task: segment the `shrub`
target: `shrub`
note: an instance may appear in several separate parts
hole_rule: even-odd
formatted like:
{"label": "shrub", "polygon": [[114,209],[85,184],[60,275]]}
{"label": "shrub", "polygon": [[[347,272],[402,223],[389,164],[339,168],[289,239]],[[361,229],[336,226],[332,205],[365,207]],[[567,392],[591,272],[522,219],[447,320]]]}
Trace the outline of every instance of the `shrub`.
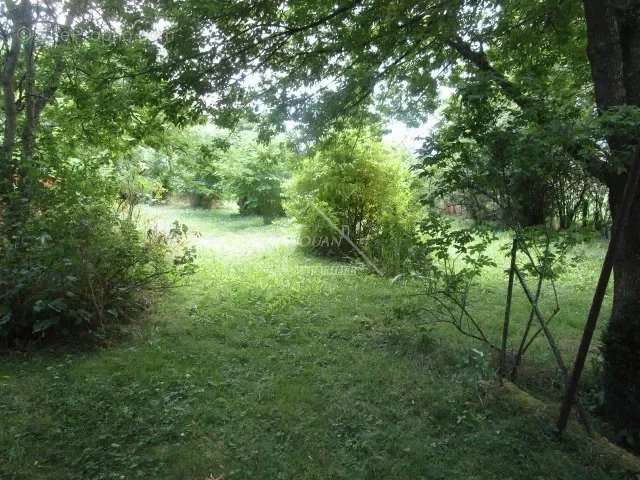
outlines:
{"label": "shrub", "polygon": [[[33,202],[45,206],[25,218],[14,238],[0,237],[0,336],[11,342],[17,338],[40,337],[51,334],[93,329],[114,321],[122,320],[141,307],[141,292],[168,287],[179,278],[192,272],[194,267],[194,251],[185,243],[187,228],[177,224],[165,234],[152,228],[142,232],[130,216],[123,215],[115,208],[107,190],[95,187],[106,180],[83,169],[74,177],[67,173],[64,182],[42,192]],[[93,189],[91,196],[85,193]]]}
{"label": "shrub", "polygon": [[[325,139],[317,153],[304,160],[292,181],[287,209],[302,227],[301,234],[301,244],[323,255],[338,256],[354,256],[354,245],[379,261],[388,272],[399,270],[403,262],[408,259],[414,240],[414,228],[417,219],[418,203],[413,189],[411,176],[399,152],[385,146],[370,133],[348,130]],[[347,235],[351,242],[344,240]]]}
{"label": "shrub", "polygon": [[277,138],[266,144],[258,142],[257,130],[242,130],[233,140],[226,156],[224,164],[226,181],[228,185],[229,193],[237,199],[240,214],[247,215],[259,215],[263,217],[265,224],[271,223],[274,218],[284,215],[283,200],[283,184],[288,174],[287,165],[291,154],[285,141],[281,138]]}
{"label": "shrub", "polygon": [[160,192],[165,197],[172,193],[187,198],[193,208],[212,208],[222,197],[224,188],[220,169],[220,165],[225,156],[228,145],[226,138],[226,133],[209,125],[204,125],[181,129],[170,129],[160,150],[149,149],[138,162],[143,168],[145,176],[161,186]]}

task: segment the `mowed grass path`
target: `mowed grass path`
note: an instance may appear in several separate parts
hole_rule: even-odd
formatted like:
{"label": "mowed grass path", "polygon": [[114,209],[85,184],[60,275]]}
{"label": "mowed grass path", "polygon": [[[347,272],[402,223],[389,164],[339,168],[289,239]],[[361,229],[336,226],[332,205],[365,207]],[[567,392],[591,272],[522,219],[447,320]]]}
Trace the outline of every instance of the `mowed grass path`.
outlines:
{"label": "mowed grass path", "polygon": [[[4,356],[0,369],[0,479],[203,479],[603,479],[624,477],[615,464],[604,462],[581,437],[554,442],[548,421],[528,414],[481,380],[491,373],[490,362],[479,345],[460,337],[445,326],[430,328],[420,312],[422,297],[406,296],[403,287],[373,275],[336,269],[335,264],[305,256],[295,246],[295,228],[285,222],[263,227],[260,218],[243,218],[228,210],[211,212],[168,207],[148,209],[145,214],[167,225],[176,217],[199,232],[200,270],[187,286],[161,294],[143,320],[131,326],[125,339],[91,351],[47,350],[29,354]],[[582,264],[585,296],[571,296],[559,327],[574,344],[581,323],[573,318],[585,307],[595,270]],[[499,271],[485,286],[481,308],[497,317],[492,332],[499,329],[504,278]],[[549,357],[543,344],[536,351],[535,362],[547,366]],[[575,292],[576,283],[564,285],[567,292]]]}

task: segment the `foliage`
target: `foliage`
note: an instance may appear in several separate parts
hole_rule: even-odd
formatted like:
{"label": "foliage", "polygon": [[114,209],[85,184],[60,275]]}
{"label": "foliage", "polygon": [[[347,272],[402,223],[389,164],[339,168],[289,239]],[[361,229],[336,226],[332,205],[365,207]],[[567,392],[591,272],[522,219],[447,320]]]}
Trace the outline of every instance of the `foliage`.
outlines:
{"label": "foliage", "polygon": [[232,136],[230,140],[230,147],[226,153],[223,168],[227,192],[237,200],[241,214],[246,215],[253,214],[262,216],[266,224],[270,223],[275,218],[284,214],[283,203],[284,196],[283,185],[289,175],[292,153],[291,149],[284,137],[274,137],[267,143],[260,141],[257,129],[253,126],[248,125],[240,127]]}
{"label": "foliage", "polygon": [[[515,254],[513,265],[516,291],[525,288],[528,279],[533,279],[537,285],[535,289],[529,284],[526,288],[542,312],[543,290],[550,290],[553,301],[552,309],[545,319],[543,328],[533,306],[529,306],[528,319],[520,323],[524,326],[512,350],[506,352],[507,372],[514,380],[526,353],[542,333],[551,335],[550,323],[560,312],[559,298],[556,283],[567,270],[577,263],[568,254],[570,248],[587,239],[575,233],[558,233],[538,228],[520,229],[512,233],[513,239],[507,242],[498,242],[496,231],[480,224],[464,227],[456,226],[452,220],[432,212],[422,221],[420,241],[421,249],[426,261],[419,264],[407,275],[398,276],[395,281],[418,281],[428,302],[424,307],[432,321],[447,323],[464,335],[480,341],[496,352],[500,351],[497,333],[488,331],[495,320],[478,314],[481,309],[474,301],[483,298],[476,292],[482,289],[480,282],[487,271],[494,270],[498,265],[489,252],[495,249],[495,245],[501,245],[498,251],[500,255],[506,257],[507,273],[511,271],[511,257]],[[513,295],[509,293],[508,298],[509,312],[512,307]],[[515,342],[512,334],[507,342]]]}
{"label": "foliage", "polygon": [[[172,129],[164,136],[154,170],[149,173],[163,180],[166,191],[188,197],[192,206],[209,208],[215,202],[222,198],[224,189],[220,165],[229,146],[226,133],[209,125],[205,125],[179,129]],[[158,165],[161,161],[165,165]]]}
{"label": "foliage", "polygon": [[0,334],[7,338],[39,336],[94,328],[127,315],[138,306],[142,290],[171,284],[173,278],[190,271],[194,253],[184,245],[180,253],[172,250],[173,243],[182,243],[185,233],[176,229],[170,234],[140,231],[127,210],[119,211],[117,205],[128,207],[136,203],[139,193],[150,186],[140,185],[132,159],[135,148],[170,121],[178,122],[189,116],[158,68],[159,49],[147,34],[154,22],[153,10],[118,1],[97,1],[90,5],[73,0],[62,2],[35,2],[27,0],[0,4],[1,95],[3,103],[2,142],[0,156]]}
{"label": "foliage", "polygon": [[[427,1],[420,4],[407,0],[352,2],[299,2],[292,4],[278,0],[265,1],[256,6],[221,1],[205,4],[195,0],[169,4],[163,13],[171,23],[164,43],[175,82],[194,95],[206,91],[223,92],[215,99],[220,118],[234,118],[233,111],[245,109],[249,99],[259,98],[270,122],[292,117],[312,126],[315,132],[324,130],[335,120],[354,115],[367,118],[371,99],[379,112],[411,121],[421,121],[437,104],[437,83],[445,77],[444,72],[459,71],[451,66],[465,64],[469,76],[478,75],[495,89],[503,88],[519,100],[519,86],[535,92],[534,106],[548,95],[554,68],[565,84],[581,87],[588,83],[589,73],[584,46],[584,28],[580,1],[545,0],[539,3],[511,0],[507,2]],[[236,73],[252,71],[252,79]],[[573,72],[566,83],[565,72]],[[184,61],[196,57],[197,61]]]}
{"label": "foliage", "polygon": [[521,270],[525,273],[551,281],[556,280],[571,266],[581,259],[572,251],[578,244],[593,240],[595,236],[577,229],[557,232],[542,228],[524,228],[517,230],[514,234],[518,243],[518,252],[521,253],[519,263]]}
{"label": "foliage", "polygon": [[[194,272],[194,251],[186,242],[187,228],[177,223],[168,233],[150,227],[146,232],[141,231],[134,219],[117,211],[110,200],[109,191],[115,190],[117,183],[104,172],[94,172],[91,165],[74,163],[66,167],[64,181],[51,186],[38,200],[44,207],[20,226],[18,238],[2,237],[0,245],[0,336],[11,341],[15,339],[93,330],[111,322],[124,320],[141,307],[141,293],[170,286],[184,276]],[[103,184],[103,189],[97,191],[96,184]]]}
{"label": "foliage", "polygon": [[[497,266],[493,258],[487,255],[487,249],[496,239],[494,231],[480,225],[467,228],[456,228],[450,219],[434,213],[428,213],[421,223],[418,243],[423,258],[422,262],[414,264],[408,278],[418,278],[423,287],[423,293],[433,300],[435,309],[429,313],[432,319],[452,324],[457,330],[466,335],[479,340],[496,349],[495,343],[488,337],[482,325],[472,313],[473,309],[469,303],[470,292],[486,269]],[[407,277],[403,275],[396,279]]]}
{"label": "foliage", "polygon": [[[589,217],[589,203],[597,203],[598,197],[604,196],[602,186],[588,175],[587,166],[601,158],[602,154],[598,146],[599,135],[592,127],[592,103],[584,97],[576,100],[564,83],[571,81],[573,73],[562,71],[556,73],[549,82],[554,86],[545,100],[549,105],[543,113],[521,111],[507,95],[493,89],[480,78],[459,77],[453,81],[457,91],[447,100],[440,124],[426,141],[423,150],[423,176],[431,178],[434,185],[432,196],[443,198],[458,196],[471,214],[480,219],[492,218],[510,226],[527,226],[557,223],[560,228],[565,229],[577,224],[580,215],[584,224],[592,223]],[[602,200],[599,206],[592,207],[593,224],[602,225]]]}
{"label": "foliage", "polygon": [[132,209],[142,203],[154,203],[164,200],[167,195],[167,178],[161,175],[155,177],[145,174],[151,169],[155,168],[161,160],[155,150],[147,147],[138,147],[122,157],[115,165],[114,171],[118,187],[121,208],[126,206]]}
{"label": "foliage", "polygon": [[306,158],[293,179],[289,196],[288,210],[302,227],[301,244],[325,255],[355,255],[355,248],[364,250],[378,260],[385,261],[387,267],[398,267],[408,256],[413,237],[416,214],[415,198],[409,173],[399,153],[386,147],[368,131],[356,130],[345,130],[326,138],[316,153]]}
{"label": "foliage", "polygon": [[138,149],[137,158],[133,160],[133,165],[137,165],[137,183],[139,188],[148,192],[147,196],[165,200],[171,195],[188,198],[193,207],[210,207],[225,199],[234,199],[239,205],[241,214],[257,214],[263,216],[266,224],[276,217],[285,214],[282,206],[283,194],[283,183],[289,174],[292,151],[284,136],[272,137],[269,142],[260,141],[258,126],[244,123],[231,130],[226,130],[207,124],[185,128],[169,128],[149,147]]}

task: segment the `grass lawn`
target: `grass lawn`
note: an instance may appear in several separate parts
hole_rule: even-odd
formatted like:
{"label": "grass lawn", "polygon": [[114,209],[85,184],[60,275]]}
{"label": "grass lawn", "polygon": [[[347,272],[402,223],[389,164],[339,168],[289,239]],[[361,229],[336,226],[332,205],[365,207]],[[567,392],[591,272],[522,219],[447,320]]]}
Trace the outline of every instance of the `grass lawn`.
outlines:
{"label": "grass lawn", "polygon": [[[5,355],[0,366],[0,479],[266,479],[594,479],[625,478],[619,467],[599,456],[581,435],[555,442],[548,420],[528,413],[483,379],[491,376],[491,357],[477,342],[461,337],[446,325],[433,326],[421,311],[423,297],[407,296],[405,288],[373,275],[336,268],[336,264],[306,256],[295,247],[295,228],[284,220],[265,227],[259,218],[241,217],[229,210],[205,211],[167,207],[147,209],[144,214],[165,225],[177,218],[199,231],[199,271],[186,286],[161,294],[141,321],[129,326],[126,338],[92,350],[46,349],[34,353]],[[603,244],[583,246],[584,258],[560,281],[559,292],[563,309],[553,326],[568,360],[572,358],[591,297]],[[558,377],[548,350],[542,340],[534,347],[523,374],[523,385],[550,399],[558,397]],[[503,314],[504,274],[498,269],[485,275],[474,306],[497,336]],[[522,295],[518,294],[514,328],[521,328],[527,313]]]}

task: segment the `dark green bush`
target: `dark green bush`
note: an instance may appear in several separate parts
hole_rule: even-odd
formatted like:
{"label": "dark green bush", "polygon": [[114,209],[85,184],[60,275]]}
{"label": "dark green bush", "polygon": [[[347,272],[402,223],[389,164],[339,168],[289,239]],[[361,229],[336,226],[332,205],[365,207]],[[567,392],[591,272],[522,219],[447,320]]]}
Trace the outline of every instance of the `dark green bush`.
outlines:
{"label": "dark green bush", "polygon": [[258,215],[263,217],[265,223],[270,223],[273,219],[284,215],[283,201],[284,195],[283,183],[288,175],[288,165],[291,153],[283,138],[275,138],[267,144],[258,141],[258,134],[256,128],[249,128],[240,131],[232,139],[230,147],[226,154],[224,163],[225,177],[229,194],[237,199],[240,215]]}
{"label": "dark green bush", "polygon": [[71,187],[74,179],[70,177],[68,183],[43,190],[30,206],[31,212],[15,230],[12,237],[0,236],[0,336],[11,342],[17,338],[41,337],[46,335],[93,329],[115,321],[121,321],[142,306],[142,293],[150,290],[169,287],[179,278],[192,272],[194,267],[194,251],[185,242],[187,228],[177,224],[167,233],[161,232],[154,228],[142,231],[131,217],[119,212],[105,191],[95,191],[90,196],[83,193],[84,187],[93,184],[96,190],[96,178],[80,180],[76,177],[77,182]]}
{"label": "dark green bush", "polygon": [[190,205],[195,208],[212,208],[222,199],[224,188],[223,180],[220,168],[228,148],[227,133],[209,125],[200,125],[181,129],[175,128],[168,129],[161,145],[156,149],[139,149],[138,153],[137,166],[142,170],[143,176],[150,185],[145,188],[155,197],[167,198],[171,194],[177,195],[189,201]]}
{"label": "dark green bush", "polygon": [[284,215],[282,181],[284,177],[284,172],[281,161],[282,152],[279,152],[277,147],[273,148],[262,146],[247,157],[241,169],[232,183],[232,187],[238,196],[238,204],[240,213],[244,215],[259,215],[263,217],[265,223],[270,223],[274,218]]}

